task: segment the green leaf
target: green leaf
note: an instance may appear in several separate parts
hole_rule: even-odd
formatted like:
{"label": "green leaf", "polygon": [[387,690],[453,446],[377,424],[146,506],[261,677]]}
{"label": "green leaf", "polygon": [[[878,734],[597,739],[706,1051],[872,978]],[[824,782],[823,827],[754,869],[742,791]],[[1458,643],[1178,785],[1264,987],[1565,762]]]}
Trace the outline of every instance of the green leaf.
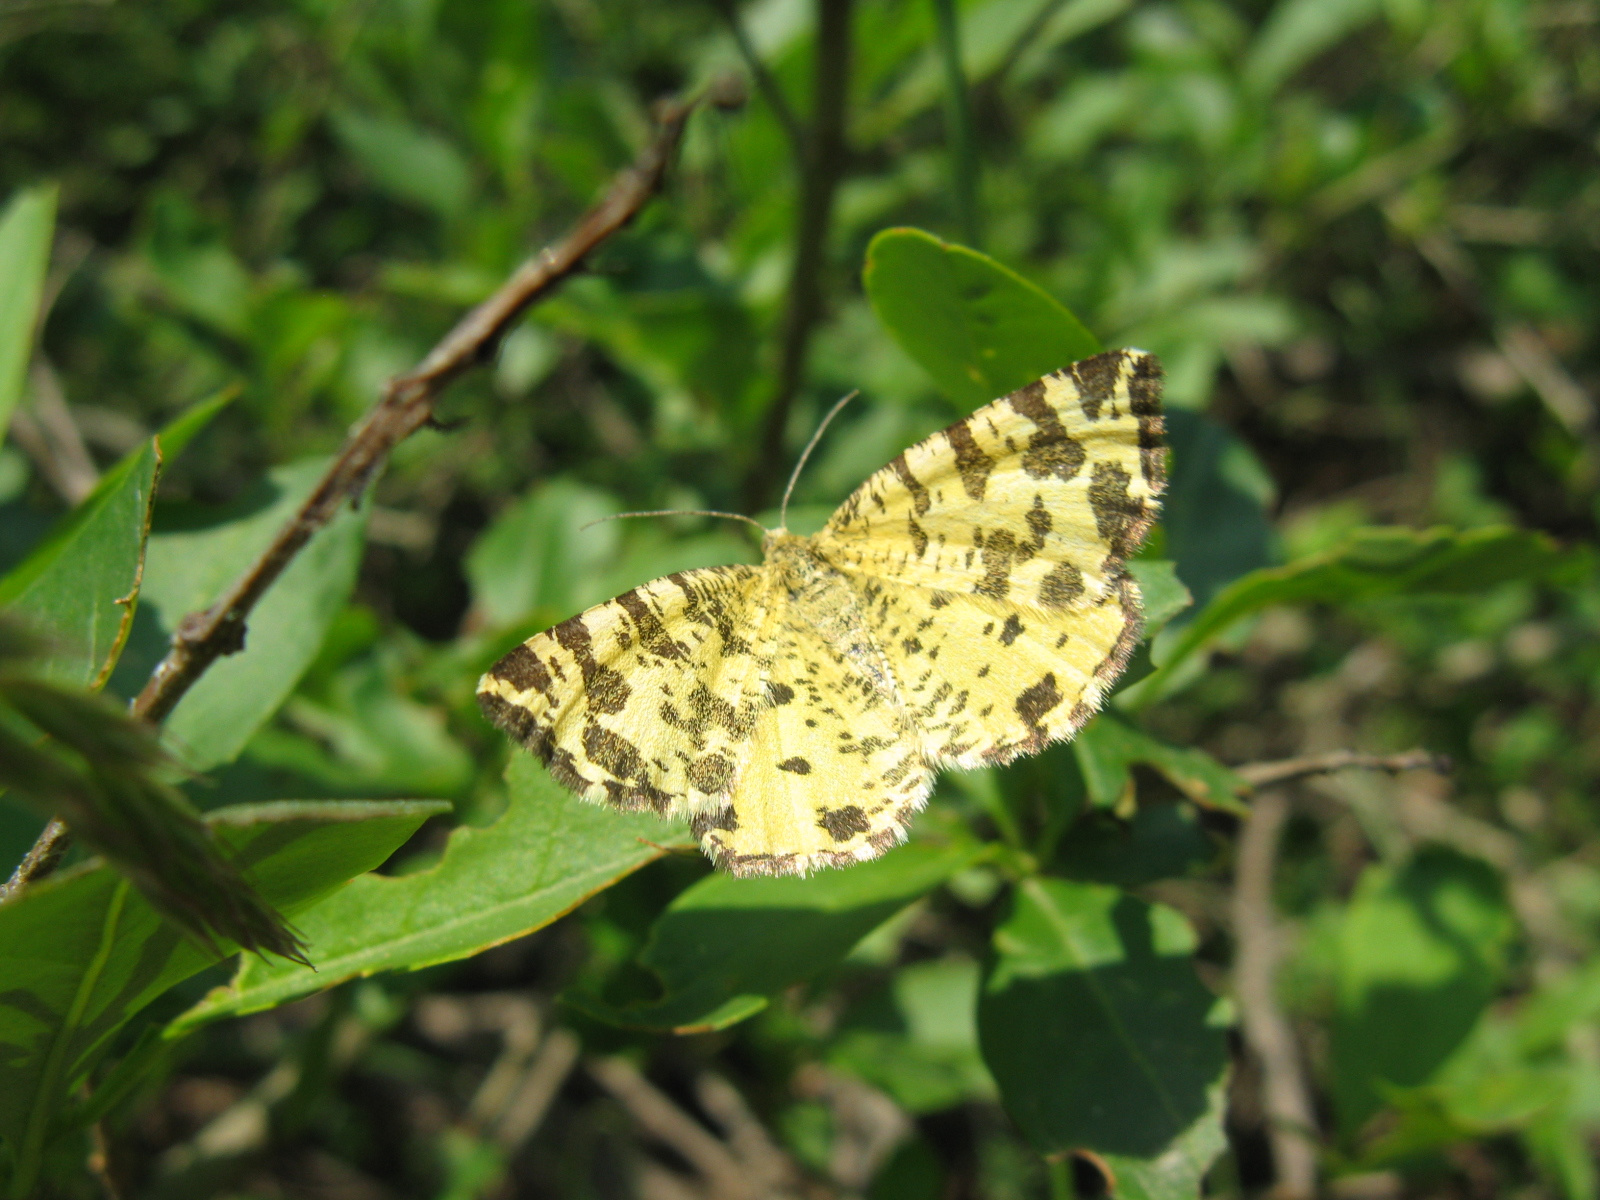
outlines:
{"label": "green leaf", "polygon": [[1158,670],[1119,693],[1119,703],[1141,707],[1159,698],[1177,683],[1178,669],[1183,663],[1245,616],[1275,605],[1319,603],[1347,604],[1400,594],[1476,593],[1507,581],[1547,577],[1569,557],[1547,536],[1500,525],[1461,532],[1441,527],[1424,530],[1377,526],[1358,530],[1331,551],[1243,576],[1221,591],[1158,657]]}
{"label": "green leaf", "polygon": [[220,1016],[261,1010],[348,979],[393,969],[412,969],[462,958],[546,926],[592,895],[659,856],[666,847],[691,845],[681,825],[669,825],[652,816],[618,813],[578,799],[558,786],[531,756],[517,754],[508,771],[509,805],[496,822],[485,828],[460,827],[453,832],[441,861],[429,869],[411,875],[360,879],[296,922],[315,971],[282,961],[242,960],[236,978],[177,1020],[180,1030]]}
{"label": "green leaf", "polygon": [[661,981],[661,999],[628,1007],[611,1006],[594,997],[567,996],[567,1002],[594,1017],[631,1028],[695,1032],[724,1028],[759,1012],[773,995],[838,963],[867,933],[974,860],[973,847],[914,844],[893,850],[878,860],[809,877],[741,878],[719,873],[707,876],[675,898],[656,921],[639,961]]}
{"label": "green leaf", "polygon": [[40,674],[57,682],[96,687],[104,683],[129,635],[137,602],[156,482],[161,459],[157,439],[140,446],[104,475],[93,490],[24,561],[0,582],[0,605],[21,618],[45,640],[45,655],[40,664]]}
{"label": "green leaf", "polygon": [[608,494],[562,478],[540,484],[504,510],[485,531],[466,556],[465,570],[472,589],[475,617],[490,628],[503,628],[527,617],[534,609],[548,609],[565,616],[591,602],[592,583],[615,559],[620,538],[618,523],[601,521],[621,508]]}
{"label": "green leaf", "polygon": [[[223,956],[202,949],[163,919],[109,867],[91,863],[29,887],[0,908],[0,1069],[0,1135],[16,1150],[17,1165],[12,1194],[27,1196],[53,1119],[125,1023],[160,994]],[[382,863],[426,818],[443,806],[428,802],[280,803],[221,810],[209,818],[258,889],[276,906],[291,914],[332,891],[345,881]]]}
{"label": "green leaf", "polygon": [[448,218],[462,214],[472,194],[469,167],[457,149],[439,136],[392,117],[340,107],[332,112],[333,129],[343,146],[352,155],[380,190],[403,202],[424,207]]}
{"label": "green leaf", "polygon": [[0,443],[4,440],[14,410],[21,397],[35,339],[38,311],[49,259],[57,199],[54,185],[19,191],[0,214]]}
{"label": "green leaf", "polygon": [[1092,804],[1114,808],[1133,785],[1131,769],[1136,763],[1150,766],[1196,803],[1242,815],[1249,811],[1240,798],[1250,790],[1247,782],[1203,751],[1170,746],[1109,714],[1101,714],[1078,734],[1072,744]]}
{"label": "green leaf", "polygon": [[1090,1150],[1111,1168],[1114,1196],[1198,1197],[1201,1177],[1223,1147],[1221,1089],[1228,1056],[1216,998],[1199,983],[1191,959],[1195,936],[1182,915],[1164,906],[1147,904],[1110,887],[1034,877],[1018,886],[1010,913],[994,934],[992,958],[978,1004],[980,1046],[1007,1109],[1030,1141],[1043,1154]]}
{"label": "green leaf", "polygon": [[98,687],[106,681],[130,633],[139,597],[155,490],[162,462],[174,458],[235,394],[231,389],[195,405],[105,473],[96,486],[28,558],[0,581],[0,605],[22,618],[46,643],[39,673],[58,682]]}
{"label": "green leaf", "polygon": [[1367,869],[1338,929],[1335,971],[1337,1006],[1330,1037],[1331,1092],[1342,1133],[1351,1135],[1384,1104],[1386,1089],[1424,1084],[1465,1040],[1503,981],[1515,926],[1500,877],[1488,864],[1443,847],[1425,847],[1398,869],[1377,865]]}
{"label": "green leaf", "polygon": [[955,956],[911,964],[896,970],[890,982],[848,1014],[830,1048],[828,1060],[833,1067],[848,1071],[885,1091],[912,1114],[940,1111],[971,1100],[994,1100],[997,1090],[978,1052],[976,1010],[981,968],[969,958]]}
{"label": "green leaf", "polygon": [[1076,317],[1045,292],[987,256],[912,228],[880,231],[869,245],[863,280],[875,313],[894,338],[931,376],[944,393],[965,409],[975,408],[1069,364],[1099,352],[1101,345]]}
{"label": "green leaf", "polygon": [[1175,562],[1153,559],[1134,559],[1128,563],[1128,570],[1139,587],[1142,601],[1145,638],[1149,639],[1175,616],[1193,604],[1193,598],[1189,589],[1178,575]]}
{"label": "green leaf", "polygon": [[[279,708],[316,655],[329,626],[345,604],[360,562],[365,513],[345,509],[301,551],[249,616],[245,650],[217,661],[183,698],[165,725],[172,748],[189,767],[202,771],[233,760],[253,734]],[[273,470],[266,485],[253,491],[220,518],[214,512],[198,527],[158,530],[149,539],[143,594],[152,625],[142,642],[137,678],[129,681],[130,689],[141,685],[182,617],[207,607],[255,560],[320,479],[326,463],[311,459]]]}

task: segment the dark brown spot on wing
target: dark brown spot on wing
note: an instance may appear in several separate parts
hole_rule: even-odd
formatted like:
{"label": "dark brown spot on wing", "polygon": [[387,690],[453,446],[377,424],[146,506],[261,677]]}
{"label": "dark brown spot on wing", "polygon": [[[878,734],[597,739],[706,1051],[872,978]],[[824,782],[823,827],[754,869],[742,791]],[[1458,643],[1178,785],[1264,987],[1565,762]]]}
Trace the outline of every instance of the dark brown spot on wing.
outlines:
{"label": "dark brown spot on wing", "polygon": [[793,700],[795,693],[793,688],[784,683],[769,681],[766,685],[769,702],[775,706],[787,705]]}
{"label": "dark brown spot on wing", "polygon": [[1003,645],[1010,647],[1024,630],[1024,627],[1015,613],[1007,617],[998,640]]}
{"label": "dark brown spot on wing", "polygon": [[991,532],[982,544],[982,558],[986,576],[974,587],[974,591],[997,599],[1004,599],[1009,588],[1010,575],[1018,547],[1014,536],[1007,529]]}
{"label": "dark brown spot on wing", "polygon": [[810,762],[803,757],[795,756],[783,761],[778,764],[778,769],[783,771],[800,775],[808,775],[812,769]]}
{"label": "dark brown spot on wing", "polygon": [[551,739],[551,729],[540,724],[527,709],[492,692],[483,692],[478,695],[479,706],[487,718],[511,737],[541,758],[548,756]]}
{"label": "dark brown spot on wing", "polygon": [[958,470],[964,490],[970,499],[980,502],[984,497],[987,479],[994,466],[993,460],[979,447],[971,429],[971,419],[964,419],[953,424],[943,431],[954,452]]}
{"label": "dark brown spot on wing", "polygon": [[1137,545],[1132,544],[1135,538],[1142,535],[1148,516],[1145,504],[1129,495],[1127,490],[1132,478],[1115,463],[1101,462],[1095,464],[1088,494],[1100,537],[1106,541],[1114,558],[1125,559]]}
{"label": "dark brown spot on wing", "polygon": [[617,597],[615,601],[633,621],[641,647],[647,652],[658,657],[681,660],[687,658],[686,648],[669,636],[664,625],[651,607],[642,589],[637,588]]}
{"label": "dark brown spot on wing", "polygon": [[1014,704],[1015,710],[1024,722],[1034,729],[1040,729],[1046,713],[1061,703],[1063,698],[1053,673],[1047,673],[1043,678],[1020,694]]}
{"label": "dark brown spot on wing", "polygon": [[736,832],[739,827],[736,813],[733,807],[730,805],[713,813],[701,813],[691,817],[690,828],[696,838],[703,838],[709,831],[716,830],[727,832]]}
{"label": "dark brown spot on wing", "polygon": [[689,781],[697,790],[709,794],[719,794],[726,790],[733,773],[733,763],[723,755],[712,753],[697,759],[689,766],[687,773]]}
{"label": "dark brown spot on wing", "polygon": [[631,694],[631,690],[620,673],[597,662],[593,652],[591,635],[580,614],[554,627],[549,633],[577,660],[583,677],[585,698],[590,712],[617,714],[625,707]]}
{"label": "dark brown spot on wing", "polygon": [[551,687],[551,677],[545,665],[525,643],[517,646],[504,656],[490,671],[491,676],[507,683],[519,691],[535,689],[548,695]]}
{"label": "dark brown spot on wing", "polygon": [[1053,566],[1040,582],[1039,601],[1047,608],[1064,608],[1075,602],[1084,593],[1084,584],[1081,571],[1072,563],[1062,562]]}
{"label": "dark brown spot on wing", "polygon": [[1036,494],[1032,506],[1025,517],[1031,533],[1031,549],[1036,553],[1043,549],[1046,536],[1050,533],[1053,527],[1053,520],[1044,505],[1042,495]]}
{"label": "dark brown spot on wing", "polygon": [[925,516],[931,507],[931,499],[927,487],[913,475],[902,452],[893,459],[889,465],[912,496],[914,510],[917,516]]}
{"label": "dark brown spot on wing", "polygon": [[1123,352],[1108,352],[1083,360],[1069,368],[1070,374],[1080,393],[1080,403],[1086,418],[1092,421],[1098,420],[1101,408],[1113,400],[1121,363],[1125,356]]}
{"label": "dark brown spot on wing", "polygon": [[870,823],[864,810],[856,805],[845,805],[836,809],[822,809],[818,823],[835,841],[842,842],[857,834],[866,833],[870,828]]}
{"label": "dark brown spot on wing", "polygon": [[622,736],[595,723],[590,723],[585,727],[582,737],[583,748],[590,761],[618,779],[631,780],[643,770],[643,759],[636,747]]}
{"label": "dark brown spot on wing", "polygon": [[1056,411],[1046,400],[1044,383],[1041,379],[1011,394],[1006,398],[1014,410],[1039,427],[1030,437],[1029,448],[1022,456],[1022,468],[1033,478],[1040,479],[1052,476],[1064,482],[1073,478],[1082,466],[1086,455],[1083,447],[1068,434]]}

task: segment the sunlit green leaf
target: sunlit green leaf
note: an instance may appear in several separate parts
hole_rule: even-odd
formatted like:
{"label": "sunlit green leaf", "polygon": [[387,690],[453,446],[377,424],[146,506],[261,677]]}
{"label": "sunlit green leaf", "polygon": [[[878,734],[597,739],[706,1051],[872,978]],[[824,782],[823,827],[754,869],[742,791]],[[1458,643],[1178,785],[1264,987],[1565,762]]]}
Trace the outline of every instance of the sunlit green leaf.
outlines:
{"label": "sunlit green leaf", "polygon": [[423,871],[396,877],[369,877],[358,881],[296,920],[315,970],[278,960],[244,959],[232,984],[215,992],[178,1022],[183,1028],[220,1016],[264,1009],[349,978],[392,969],[412,969],[462,958],[548,925],[588,897],[662,854],[664,846],[689,846],[684,829],[647,815],[621,814],[578,799],[555,784],[530,756],[517,754],[508,773],[509,807],[491,826],[456,828],[440,862]]}
{"label": "sunlit green leaf", "polygon": [[1072,745],[1092,803],[1107,807],[1116,806],[1132,784],[1131,767],[1142,764],[1152,767],[1189,798],[1204,805],[1241,814],[1248,811],[1239,798],[1248,792],[1248,784],[1203,750],[1170,746],[1108,713],[1098,717],[1081,731]]}
{"label": "sunlit green leaf", "polygon": [[1070,312],[1043,291],[985,255],[914,229],[889,229],[878,234],[869,246],[863,281],[877,317],[912,358],[927,370],[941,390],[965,410],[977,407],[1102,349],[1099,342]]}

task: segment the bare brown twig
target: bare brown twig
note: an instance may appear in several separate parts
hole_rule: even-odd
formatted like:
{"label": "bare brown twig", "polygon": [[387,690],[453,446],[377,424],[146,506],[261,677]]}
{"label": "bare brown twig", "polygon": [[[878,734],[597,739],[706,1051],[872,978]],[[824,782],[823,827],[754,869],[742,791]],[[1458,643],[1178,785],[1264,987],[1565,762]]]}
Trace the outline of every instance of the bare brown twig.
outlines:
{"label": "bare brown twig", "polygon": [[[397,444],[428,423],[445,385],[488,358],[514,319],[580,269],[589,254],[630,222],[661,187],[696,99],[663,103],[658,109],[656,136],[631,166],[617,175],[607,192],[562,239],[526,262],[488,299],[465,315],[415,369],[390,381],[381,400],[351,434],[315,489],[266,549],[209,609],[186,616],[179,624],[169,649],[132,705],[133,713],[155,723],[163,720],[215,660],[244,648],[247,619],[256,604],[318,530],[327,524],[345,503],[357,501]],[[51,821],[14,875],[8,889],[46,876],[60,860],[71,834],[60,821]]]}
{"label": "bare brown twig", "polygon": [[1231,910],[1236,944],[1234,970],[1235,988],[1245,1040],[1261,1066],[1263,1085],[1263,1102],[1276,1179],[1273,1195],[1281,1200],[1297,1200],[1314,1195],[1316,1183],[1315,1113],[1292,1028],[1277,999],[1277,972],[1281,946],[1273,905],[1272,886],[1281,831],[1288,815],[1288,801],[1281,790],[1267,789],[1257,794],[1240,838]]}
{"label": "bare brown twig", "polygon": [[1396,754],[1380,755],[1341,750],[1274,761],[1244,764],[1231,769],[1254,787],[1262,788],[1305,777],[1351,768],[1377,770],[1394,773],[1410,770],[1427,770],[1446,774],[1452,769],[1448,758],[1420,749]]}

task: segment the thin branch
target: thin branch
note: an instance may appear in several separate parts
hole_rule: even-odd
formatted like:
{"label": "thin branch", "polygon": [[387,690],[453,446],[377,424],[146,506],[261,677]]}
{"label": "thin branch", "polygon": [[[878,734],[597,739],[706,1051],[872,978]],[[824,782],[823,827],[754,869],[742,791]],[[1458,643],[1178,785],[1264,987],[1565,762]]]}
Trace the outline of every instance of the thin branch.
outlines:
{"label": "thin branch", "polygon": [[1342,750],[1275,761],[1245,764],[1233,767],[1233,771],[1255,787],[1262,788],[1309,776],[1353,768],[1397,773],[1410,770],[1427,770],[1446,775],[1453,769],[1449,758],[1420,749],[1415,749],[1398,754],[1378,755]]}
{"label": "thin branch", "polygon": [[817,0],[817,29],[814,52],[813,123],[801,157],[800,200],[788,305],[783,325],[776,385],[766,416],[760,447],[745,485],[746,508],[753,512],[764,506],[777,480],[783,478],[784,440],[792,405],[803,383],[807,353],[814,328],[822,316],[828,237],[835,195],[847,158],[845,129],[852,54],[852,0]]}
{"label": "thin branch", "polygon": [[758,89],[782,127],[796,155],[803,155],[806,142],[804,129],[778,83],[760,57],[739,16],[735,0],[713,0],[714,6],[727,24],[731,35]]}
{"label": "thin branch", "polygon": [[1276,1179],[1272,1195],[1280,1200],[1302,1200],[1316,1194],[1315,1112],[1292,1028],[1277,999],[1277,973],[1281,950],[1273,906],[1272,886],[1280,836],[1289,811],[1284,792],[1270,788],[1257,795],[1240,838],[1232,902],[1235,949],[1234,980],[1244,1038],[1260,1065],[1263,1083],[1263,1102]]}
{"label": "thin branch", "polygon": [[[660,188],[697,98],[659,105],[656,136],[633,164],[617,175],[603,198],[560,240],[523,264],[495,294],[467,314],[412,371],[389,381],[383,397],[352,434],[309,497],[245,573],[209,608],[181,619],[169,649],[132,705],[132,712],[152,722],[162,722],[215,660],[244,648],[248,614],[304,546],[348,502],[356,502],[397,444],[428,423],[446,384],[491,356],[502,335],[521,313],[577,271],[590,253],[631,221]],[[20,886],[49,874],[71,842],[65,825],[52,820],[13,876],[10,887]]]}
{"label": "thin branch", "polygon": [[662,106],[655,139],[637,161],[617,177],[604,198],[561,240],[521,266],[496,293],[465,316],[413,371],[390,380],[383,398],[351,436],[308,499],[252,565],[212,607],[182,619],[167,656],[158,665],[132,707],[137,714],[153,721],[163,720],[213,661],[243,648],[246,617],[307,541],[348,502],[357,499],[397,444],[427,423],[445,385],[491,356],[505,330],[526,309],[574,273],[594,249],[630,222],[660,187],[694,101]]}
{"label": "thin branch", "polygon": [[742,1166],[725,1145],[654,1086],[633,1066],[621,1058],[593,1060],[589,1065],[591,1075],[623,1105],[644,1130],[683,1157],[705,1180],[713,1195],[724,1200],[741,1200],[754,1195]]}

